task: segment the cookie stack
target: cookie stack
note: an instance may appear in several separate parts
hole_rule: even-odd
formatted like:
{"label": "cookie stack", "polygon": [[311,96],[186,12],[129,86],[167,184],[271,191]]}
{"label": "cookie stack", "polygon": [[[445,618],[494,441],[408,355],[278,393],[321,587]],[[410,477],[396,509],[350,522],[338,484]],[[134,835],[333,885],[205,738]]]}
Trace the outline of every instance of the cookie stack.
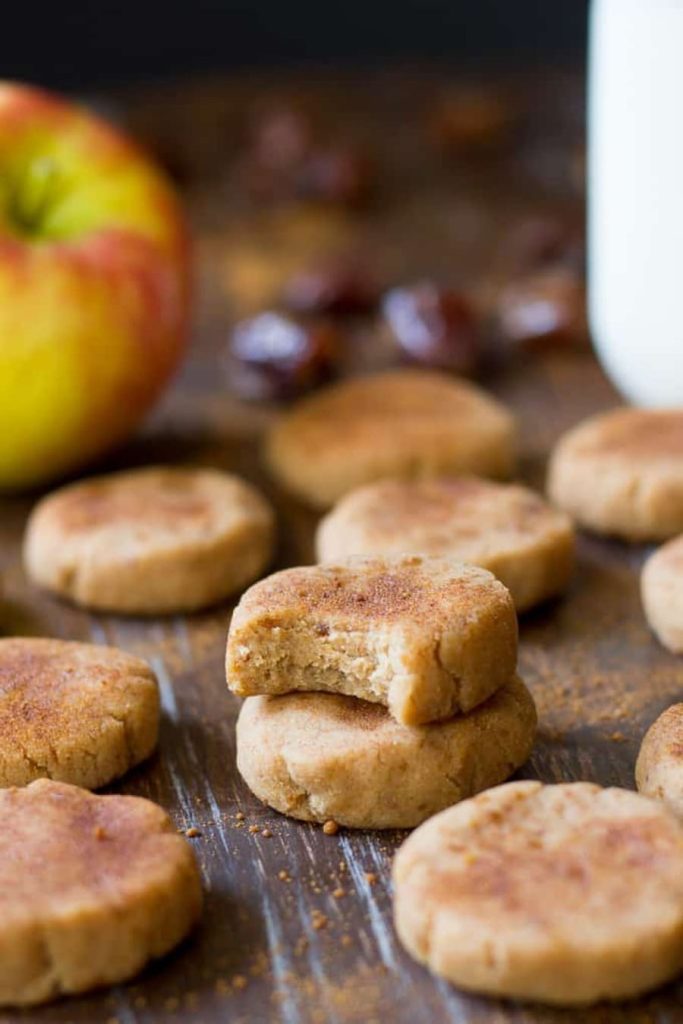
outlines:
{"label": "cookie stack", "polygon": [[246,699],[237,724],[238,769],[258,798],[281,812],[297,818],[363,828],[412,827],[443,808],[506,779],[528,757],[536,731],[534,701],[516,674],[517,624],[514,604],[508,590],[487,570],[438,556],[401,555],[381,557],[352,557],[339,562],[296,568],[277,573],[250,587],[235,610],[227,643],[226,666],[228,687]]}

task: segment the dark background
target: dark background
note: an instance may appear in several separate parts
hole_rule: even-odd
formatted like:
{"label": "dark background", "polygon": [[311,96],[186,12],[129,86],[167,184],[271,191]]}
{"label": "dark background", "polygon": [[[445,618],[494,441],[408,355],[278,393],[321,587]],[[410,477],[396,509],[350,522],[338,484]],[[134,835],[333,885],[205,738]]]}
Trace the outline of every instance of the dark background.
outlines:
{"label": "dark background", "polygon": [[577,64],[584,55],[588,0],[393,0],[327,0],[138,0],[5,0],[0,38],[0,77],[30,80],[49,85],[75,87],[253,65],[278,65],[306,62],[376,63],[401,60],[440,61],[461,65],[482,63],[511,66],[548,64],[555,60]]}

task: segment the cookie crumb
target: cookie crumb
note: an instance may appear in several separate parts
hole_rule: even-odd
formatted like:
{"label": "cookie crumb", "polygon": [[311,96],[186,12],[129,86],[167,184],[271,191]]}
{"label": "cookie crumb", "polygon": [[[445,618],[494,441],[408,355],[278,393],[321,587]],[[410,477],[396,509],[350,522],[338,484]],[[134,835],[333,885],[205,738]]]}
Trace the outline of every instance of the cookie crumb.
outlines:
{"label": "cookie crumb", "polygon": [[335,899],[342,899],[345,895],[345,889],[339,887],[334,890],[332,894]]}
{"label": "cookie crumb", "polygon": [[248,830],[250,834],[254,834],[259,833],[260,829],[258,825],[253,824],[249,826]]}
{"label": "cookie crumb", "polygon": [[282,881],[287,882],[291,881],[291,877],[286,869],[281,869],[278,873],[278,879]]}
{"label": "cookie crumb", "polygon": [[367,883],[372,886],[378,881],[378,877],[375,872],[369,871],[371,872],[365,872],[365,878]]}
{"label": "cookie crumb", "polygon": [[243,811],[237,811],[235,815],[235,819],[238,821],[242,821],[245,819],[245,815]]}
{"label": "cookie crumb", "polygon": [[244,975],[240,974],[236,974],[232,980],[232,984],[234,988],[238,990],[242,990],[246,987],[248,983],[248,979]]}
{"label": "cookie crumb", "polygon": [[189,838],[195,838],[201,836],[202,834],[200,830],[194,826],[185,829],[185,835]]}
{"label": "cookie crumb", "polygon": [[346,933],[341,936],[341,943],[343,946],[348,947],[352,945],[352,937]]}
{"label": "cookie crumb", "polygon": [[312,928],[317,931],[323,929],[327,926],[328,922],[327,916],[318,910],[313,910],[311,917]]}
{"label": "cookie crumb", "polygon": [[266,838],[268,838],[272,837],[273,833],[272,832],[269,828],[265,828],[261,831],[261,835]]}
{"label": "cookie crumb", "polygon": [[325,835],[333,836],[337,834],[339,830],[339,826],[337,822],[332,819],[327,819],[323,825],[323,831]]}

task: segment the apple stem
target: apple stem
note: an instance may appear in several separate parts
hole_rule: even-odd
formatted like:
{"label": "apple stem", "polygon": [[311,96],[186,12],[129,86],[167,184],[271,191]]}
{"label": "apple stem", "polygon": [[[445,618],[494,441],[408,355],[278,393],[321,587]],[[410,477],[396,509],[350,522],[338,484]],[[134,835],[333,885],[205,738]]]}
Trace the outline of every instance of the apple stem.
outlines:
{"label": "apple stem", "polygon": [[28,234],[32,234],[37,230],[54,195],[58,172],[57,163],[51,157],[42,157],[31,162],[15,190],[12,205],[13,218],[20,228]]}

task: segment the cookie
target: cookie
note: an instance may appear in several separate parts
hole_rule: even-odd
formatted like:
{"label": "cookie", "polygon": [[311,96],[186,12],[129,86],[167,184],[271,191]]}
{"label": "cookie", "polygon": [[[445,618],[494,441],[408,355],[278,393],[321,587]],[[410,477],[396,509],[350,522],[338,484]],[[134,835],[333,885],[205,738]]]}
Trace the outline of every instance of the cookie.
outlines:
{"label": "cookie", "polygon": [[416,369],[404,369],[341,382],[304,399],[276,423],[268,439],[267,457],[273,473],[287,489],[315,507],[328,507],[355,487],[385,477],[415,478],[447,474],[471,473],[498,478],[510,476],[515,466],[515,423],[510,413],[477,386],[452,376]]}
{"label": "cookie", "polygon": [[393,555],[410,552],[447,556],[489,569],[509,590],[519,612],[562,592],[567,587],[574,565],[574,534],[571,522],[565,514],[552,508],[538,495],[522,486],[501,484],[471,477],[407,481],[391,479],[369,484],[350,493],[319,524],[316,539],[317,558],[323,562],[353,555]]}
{"label": "cookie", "polygon": [[530,756],[536,728],[536,713],[532,697],[520,679],[514,678],[476,709],[443,722],[416,727],[400,726],[383,706],[349,697],[322,693],[296,693],[275,697],[250,697],[244,702],[237,723],[237,767],[248,786],[259,799],[282,813],[302,820],[323,822],[330,819],[350,828],[411,828],[450,805],[503,781]]}
{"label": "cookie", "polygon": [[636,781],[638,789],[647,796],[662,800],[675,815],[683,821],[683,702],[671,706],[660,715],[650,727],[643,740],[636,765]]}
{"label": "cookie", "polygon": [[514,675],[517,652],[517,624],[513,602],[506,588],[485,570],[437,557],[402,556],[395,558],[352,558],[343,562],[284,570],[257,583],[244,594],[234,613],[228,637],[226,667],[228,687],[239,696],[288,693],[295,690],[336,692],[387,705],[393,717],[404,724],[415,725],[446,718],[459,711],[468,711],[496,691]]}
{"label": "cookie", "polygon": [[641,576],[641,598],[648,623],[662,644],[674,653],[683,653],[683,535],[660,547],[645,563]]}
{"label": "cookie", "polygon": [[43,776],[93,789],[107,784],[149,756],[156,746],[159,721],[159,699],[156,678],[145,662],[114,648],[43,638],[0,638],[0,787],[21,786]]}
{"label": "cookie", "polygon": [[87,608],[125,614],[162,614],[194,611],[224,599],[256,578],[270,561],[273,542],[273,513],[266,502],[255,489],[239,478],[210,469],[148,468],[86,480],[63,488],[40,501],[29,519],[24,550],[26,570],[34,582]]}
{"label": "cookie", "polygon": [[400,939],[411,954],[437,974],[467,990],[492,995],[563,1005],[579,1005],[635,997],[676,976],[683,967],[683,827],[662,805],[631,792],[583,783],[544,786],[537,781],[507,783],[444,811],[421,826],[402,846],[394,861],[395,921]]}
{"label": "cookie", "polygon": [[29,1005],[125,980],[136,974],[150,959],[160,957],[179,943],[198,918],[201,907],[201,887],[195,859],[187,841],[179,836],[163,809],[148,800],[124,796],[97,796],[77,787],[40,779],[24,788],[0,791],[0,975],[0,1005]]}
{"label": "cookie", "polygon": [[683,532],[683,410],[664,410],[619,408],[584,421],[563,436],[552,454],[549,471],[548,490],[550,498],[583,526],[598,533],[617,536],[631,541],[662,540]]}

